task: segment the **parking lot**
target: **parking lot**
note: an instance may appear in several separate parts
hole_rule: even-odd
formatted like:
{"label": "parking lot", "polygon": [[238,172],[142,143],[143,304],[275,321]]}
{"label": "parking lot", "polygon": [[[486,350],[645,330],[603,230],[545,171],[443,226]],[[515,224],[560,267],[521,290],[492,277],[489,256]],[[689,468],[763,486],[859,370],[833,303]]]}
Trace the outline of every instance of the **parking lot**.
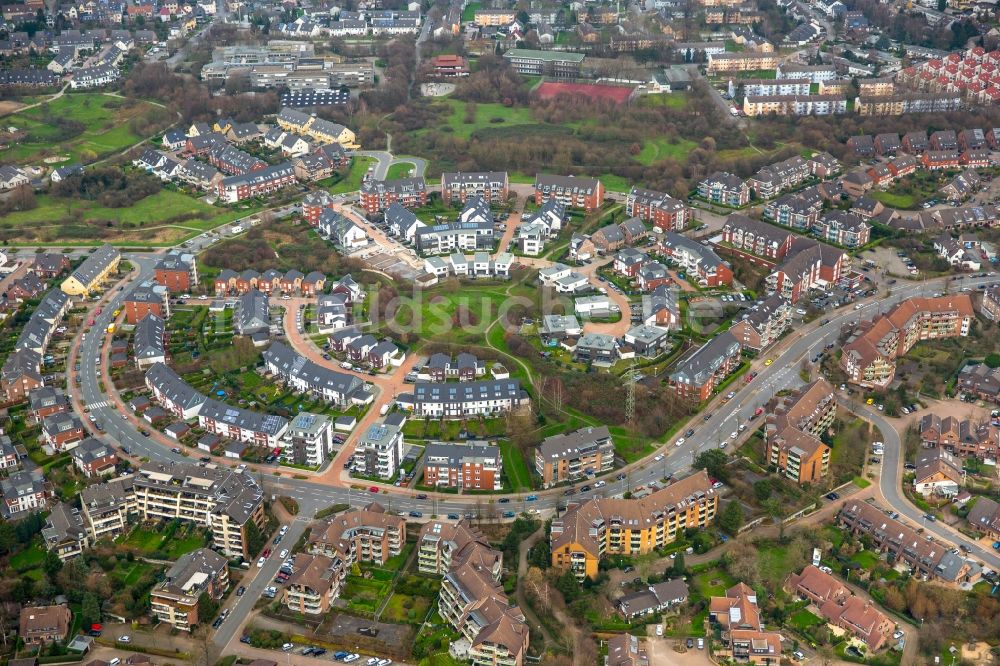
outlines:
{"label": "parking lot", "polygon": [[409,264],[397,256],[382,251],[368,256],[365,260],[372,268],[410,281],[420,273]]}

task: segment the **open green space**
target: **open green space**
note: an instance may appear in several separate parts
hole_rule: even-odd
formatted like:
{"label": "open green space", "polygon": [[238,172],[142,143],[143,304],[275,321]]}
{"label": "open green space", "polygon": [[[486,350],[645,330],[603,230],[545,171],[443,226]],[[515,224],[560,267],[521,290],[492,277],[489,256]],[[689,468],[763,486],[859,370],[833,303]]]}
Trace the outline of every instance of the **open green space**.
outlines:
{"label": "open green space", "polygon": [[475,19],[475,12],[482,8],[482,3],[476,2],[470,2],[463,10],[461,19],[463,23],[472,23]]}
{"label": "open green space", "polygon": [[5,117],[4,126],[14,127],[27,133],[24,138],[11,144],[6,150],[0,151],[0,161],[21,163],[35,162],[47,157],[64,156],[68,159],[56,164],[68,164],[77,161],[87,163],[125,149],[147,138],[135,133],[134,129],[138,124],[160,129],[175,118],[171,112],[144,101],[124,99],[101,93],[69,93],[54,101]]}
{"label": "open green space", "polygon": [[879,560],[878,555],[868,550],[863,550],[856,553],[850,558],[852,562],[856,563],[864,570],[870,570],[875,567]]}
{"label": "open green space", "polygon": [[323,186],[328,187],[330,192],[334,194],[339,194],[356,191],[359,189],[370,166],[376,162],[374,158],[363,156],[355,156],[352,160],[350,167],[346,175],[331,178],[332,184],[326,181],[320,182]]}
{"label": "open green space", "polygon": [[688,93],[679,91],[677,92],[653,94],[644,96],[640,98],[640,104],[646,106],[664,106],[672,108],[682,108],[688,104]]}
{"label": "open green space", "polygon": [[397,162],[392,164],[387,171],[386,178],[390,180],[410,177],[415,168],[415,164],[411,162]]}
{"label": "open green space", "polygon": [[823,620],[811,612],[805,609],[802,609],[792,615],[789,619],[790,623],[797,629],[804,630],[823,624]]}
{"label": "open green space", "polygon": [[351,575],[347,577],[341,598],[348,600],[348,608],[357,612],[372,613],[376,612],[382,600],[389,591],[391,585],[391,581],[381,581],[374,579],[365,579],[361,577]]}
{"label": "open green space", "polygon": [[147,245],[172,245],[210,229],[256,212],[256,208],[223,208],[210,205],[201,200],[176,190],[164,189],[125,208],[109,208],[92,201],[59,197],[46,194],[36,196],[37,206],[31,210],[8,213],[0,221],[0,240],[16,243],[34,243],[63,245],[113,243],[141,243]]}
{"label": "open green space", "polygon": [[508,107],[498,103],[481,103],[475,104],[475,112],[472,123],[465,123],[467,104],[460,100],[446,99],[439,102],[442,106],[441,116],[445,123],[455,135],[464,138],[469,138],[475,131],[486,128],[508,127],[522,125],[545,125],[535,120],[531,107]]}
{"label": "open green space", "polygon": [[40,566],[44,562],[46,554],[45,549],[39,544],[35,543],[13,556],[10,561],[10,567],[17,571],[23,571]]}
{"label": "open green space", "polygon": [[428,597],[407,595],[396,592],[389,599],[381,615],[381,621],[406,624],[417,624],[425,618],[433,600]]}
{"label": "open green space", "polygon": [[509,441],[501,441],[500,448],[505,472],[511,487],[514,492],[519,492],[523,490],[529,490],[533,487],[532,482],[531,475],[526,462],[520,450]]}
{"label": "open green space", "polygon": [[670,159],[682,161],[689,152],[697,147],[697,143],[688,139],[680,139],[675,143],[670,143],[666,137],[656,137],[646,141],[643,145],[641,151],[636,157],[637,161],[647,166],[664,159]]}
{"label": "open green space", "polygon": [[916,197],[912,194],[900,194],[876,190],[872,190],[867,195],[889,207],[903,209],[912,209],[916,208],[918,203]]}

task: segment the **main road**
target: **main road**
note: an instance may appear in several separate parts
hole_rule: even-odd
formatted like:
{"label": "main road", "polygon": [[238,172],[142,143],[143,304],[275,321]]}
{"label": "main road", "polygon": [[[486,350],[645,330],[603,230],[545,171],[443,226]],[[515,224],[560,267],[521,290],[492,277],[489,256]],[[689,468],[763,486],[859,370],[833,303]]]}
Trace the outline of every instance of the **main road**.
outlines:
{"label": "main road", "polygon": [[[896,286],[890,296],[866,302],[861,310],[848,309],[830,315],[828,319],[800,327],[767,354],[774,362],[766,366],[762,357],[752,364],[759,375],[751,382],[734,385],[735,396],[724,405],[719,397],[685,427],[694,431],[679,447],[673,442],[662,443],[653,454],[620,470],[618,478],[607,478],[607,485],[576,496],[614,495],[687,471],[699,451],[735,445],[742,436],[732,441],[729,436],[750,420],[755,409],[764,405],[777,391],[794,384],[801,359],[810,357],[840,335],[842,325],[862,317],[871,318],[876,312],[909,297],[941,291],[947,282],[940,280]],[[401,512],[418,511],[426,515],[462,514],[481,511],[492,504],[492,511],[552,510],[564,500],[562,488],[532,493],[510,494],[502,504],[500,498],[430,493],[421,500],[409,489],[382,486],[372,493],[362,484],[352,488],[336,474],[325,476],[323,484],[314,479],[275,475],[271,467],[259,476],[266,492],[294,497],[302,505],[303,515],[332,504],[362,505],[376,498]],[[105,434],[136,456],[163,461],[186,461],[186,456],[172,452],[172,442],[154,430],[148,438],[138,431],[138,421],[124,413],[119,397],[107,394],[108,382],[102,382],[100,360],[107,327],[113,320],[113,311],[121,308],[126,292],[153,277],[156,256],[131,254],[126,258],[134,264],[134,275],[127,285],[105,296],[106,304],[69,362],[80,361],[80,387],[73,395],[103,424]],[[898,493],[898,483],[887,477],[885,495],[899,512],[917,520],[921,518]],[[991,278],[964,280],[957,284],[970,287],[995,282]],[[899,457],[898,448],[887,433],[887,454]],[[1000,570],[1000,560],[990,553],[981,553],[984,561],[996,562]],[[948,538],[958,538],[950,532]]]}

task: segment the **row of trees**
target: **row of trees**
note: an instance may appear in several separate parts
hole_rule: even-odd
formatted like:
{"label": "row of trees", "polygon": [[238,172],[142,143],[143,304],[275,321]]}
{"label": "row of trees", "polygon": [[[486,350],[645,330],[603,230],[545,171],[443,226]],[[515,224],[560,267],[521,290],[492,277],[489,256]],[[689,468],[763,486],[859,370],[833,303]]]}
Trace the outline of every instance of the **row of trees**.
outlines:
{"label": "row of trees", "polygon": [[60,197],[81,199],[98,202],[102,206],[110,208],[121,208],[130,207],[140,200],[157,193],[162,189],[162,182],[153,175],[140,171],[125,171],[116,167],[98,167],[74,174],[55,184],[52,189],[52,193]]}

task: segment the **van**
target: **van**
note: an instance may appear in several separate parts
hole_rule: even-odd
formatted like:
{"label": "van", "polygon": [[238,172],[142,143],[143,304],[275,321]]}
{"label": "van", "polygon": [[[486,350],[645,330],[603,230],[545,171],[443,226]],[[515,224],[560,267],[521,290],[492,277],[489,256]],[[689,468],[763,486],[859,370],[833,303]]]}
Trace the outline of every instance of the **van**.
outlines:
{"label": "van", "polygon": [[380,408],[379,412],[380,416],[384,416],[388,413],[389,409],[389,404],[385,404],[380,407]]}
{"label": "van", "polygon": [[704,639],[702,638],[698,638],[697,641],[697,648],[700,650],[704,649]]}
{"label": "van", "polygon": [[118,657],[114,657],[108,662],[109,666],[117,666],[121,663],[121,659]]}

